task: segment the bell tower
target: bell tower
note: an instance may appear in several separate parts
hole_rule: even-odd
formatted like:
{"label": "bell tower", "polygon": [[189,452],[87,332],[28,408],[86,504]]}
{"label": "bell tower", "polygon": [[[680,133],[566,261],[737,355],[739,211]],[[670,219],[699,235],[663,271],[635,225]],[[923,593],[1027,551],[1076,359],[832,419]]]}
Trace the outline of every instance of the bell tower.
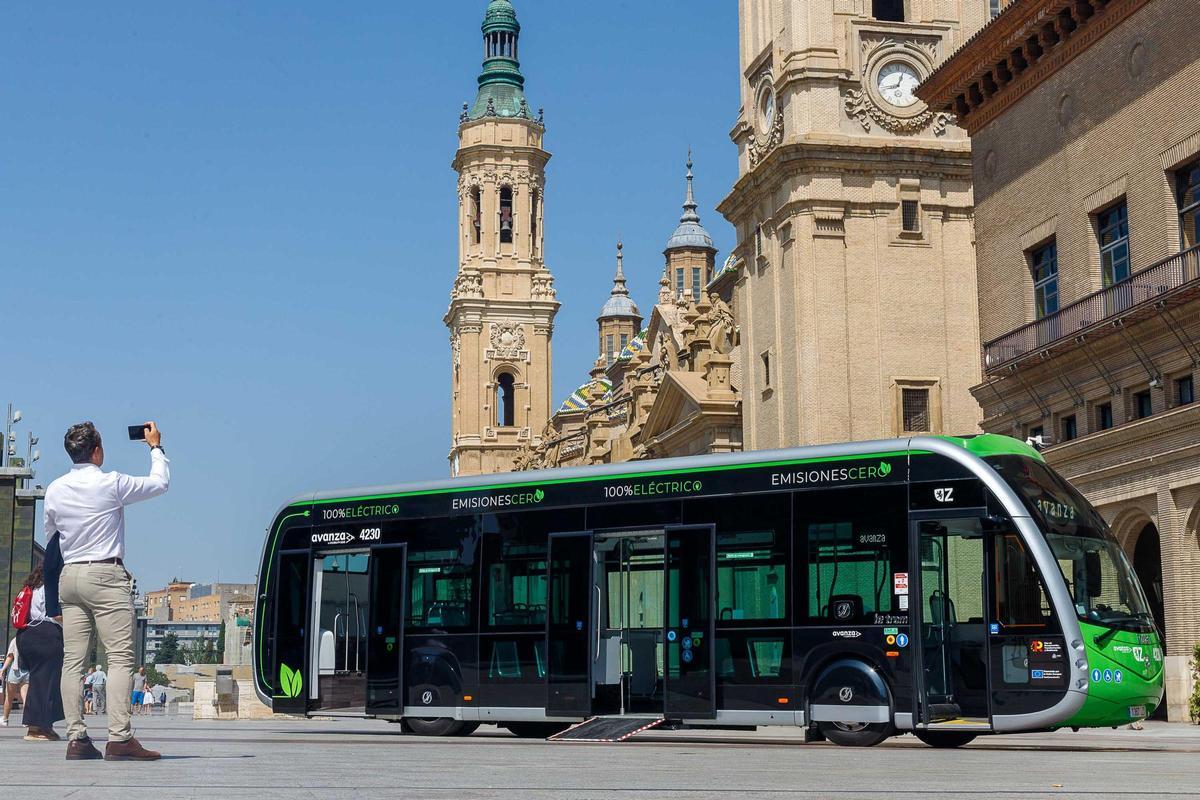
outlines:
{"label": "bell tower", "polygon": [[459,147],[452,166],[458,174],[459,265],[444,323],[449,327],[452,359],[452,440],[449,456],[453,476],[511,471],[514,458],[526,444],[536,445],[551,415],[551,339],[558,306],[553,277],[543,261],[544,176],[550,154],[543,149],[544,126],[541,113],[530,113],[518,58],[520,27],[511,0],[490,0],[483,21],[484,61],[475,103],[464,105],[459,128]]}

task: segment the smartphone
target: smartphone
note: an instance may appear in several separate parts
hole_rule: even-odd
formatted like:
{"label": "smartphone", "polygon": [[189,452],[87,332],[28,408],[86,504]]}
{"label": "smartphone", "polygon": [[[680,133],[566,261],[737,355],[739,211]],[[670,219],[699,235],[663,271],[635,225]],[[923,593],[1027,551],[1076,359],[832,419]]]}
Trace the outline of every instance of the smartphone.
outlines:
{"label": "smartphone", "polygon": [[132,441],[144,441],[146,437],[146,432],[149,428],[144,424],[138,424],[140,425],[128,426],[129,439]]}

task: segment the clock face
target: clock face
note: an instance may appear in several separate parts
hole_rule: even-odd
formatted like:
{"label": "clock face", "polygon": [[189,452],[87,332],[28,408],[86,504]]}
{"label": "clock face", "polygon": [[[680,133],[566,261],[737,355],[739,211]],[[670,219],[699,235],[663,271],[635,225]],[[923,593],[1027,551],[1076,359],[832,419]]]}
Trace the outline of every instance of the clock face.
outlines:
{"label": "clock face", "polygon": [[917,101],[915,91],[920,82],[919,78],[914,69],[904,62],[893,62],[884,66],[878,73],[877,85],[880,95],[888,102],[898,107],[908,107]]}
{"label": "clock face", "polygon": [[776,100],[775,93],[773,89],[768,88],[761,93],[759,106],[760,116],[760,124],[763,131],[766,131],[770,129],[774,120],[776,108]]}

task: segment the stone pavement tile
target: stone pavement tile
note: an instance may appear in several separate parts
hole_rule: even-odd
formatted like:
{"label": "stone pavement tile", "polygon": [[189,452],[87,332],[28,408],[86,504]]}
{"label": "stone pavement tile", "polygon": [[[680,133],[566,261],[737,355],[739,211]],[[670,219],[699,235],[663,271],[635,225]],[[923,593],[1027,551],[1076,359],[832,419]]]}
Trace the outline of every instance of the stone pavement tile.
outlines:
{"label": "stone pavement tile", "polygon": [[182,798],[381,798],[545,800],[660,800],[718,798],[994,797],[1000,799],[1046,797],[1196,797],[1196,764],[1200,762],[1200,727],[1150,724],[1145,731],[1095,731],[987,738],[958,751],[933,750],[906,736],[870,750],[803,744],[795,730],[669,732],[622,745],[559,744],[517,739],[488,726],[466,739],[434,739],[399,735],[399,726],[368,720],[315,721],[197,722],[187,719],[153,718],[136,721],[139,739],[167,756],[155,764],[64,761],[65,745],[24,743],[20,727],[0,729],[0,773],[4,794],[43,798],[66,797],[106,800]]}

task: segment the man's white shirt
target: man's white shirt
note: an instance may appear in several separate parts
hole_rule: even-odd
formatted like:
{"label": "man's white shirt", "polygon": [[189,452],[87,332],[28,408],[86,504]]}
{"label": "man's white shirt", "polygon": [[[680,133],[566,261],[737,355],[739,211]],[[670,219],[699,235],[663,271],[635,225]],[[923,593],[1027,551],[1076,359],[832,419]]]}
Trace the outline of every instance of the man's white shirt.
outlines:
{"label": "man's white shirt", "polygon": [[124,507],[162,494],[167,491],[170,479],[168,460],[161,449],[152,449],[150,476],[135,477],[116,472],[105,472],[93,464],[75,464],[69,473],[54,480],[47,489],[44,501],[44,531],[47,537],[58,531],[64,564],[124,557],[125,551]]}

